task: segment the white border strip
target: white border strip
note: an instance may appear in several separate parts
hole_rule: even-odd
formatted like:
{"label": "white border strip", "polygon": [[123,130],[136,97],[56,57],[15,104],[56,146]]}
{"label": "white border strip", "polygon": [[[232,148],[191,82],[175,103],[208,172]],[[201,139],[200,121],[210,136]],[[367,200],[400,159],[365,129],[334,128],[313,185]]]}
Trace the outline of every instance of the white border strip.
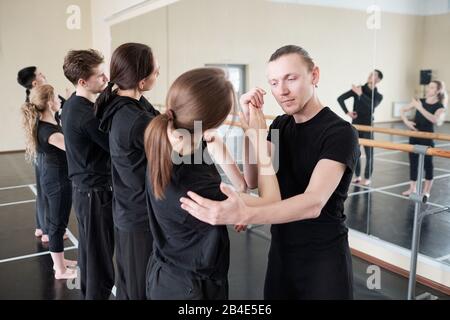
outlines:
{"label": "white border strip", "polygon": [[1,186],[0,191],[9,190],[23,188],[30,187],[30,184],[26,185],[13,186],[9,187],[2,187]]}
{"label": "white border strip", "polygon": [[[410,265],[411,251],[386,241],[382,240],[352,229],[349,229],[349,237],[350,247],[376,258],[398,267],[407,271],[410,271]],[[418,256],[418,263],[417,274],[423,277],[444,285],[450,288],[450,265],[446,264],[424,255],[420,254]]]}
{"label": "white border strip", "polygon": [[37,201],[34,199],[32,200],[27,200],[23,201],[15,202],[0,204],[0,207],[12,206],[15,205],[28,203],[35,202]]}
{"label": "white border strip", "polygon": [[[11,258],[0,260],[0,263],[12,262],[13,261],[22,260],[39,256],[50,254],[50,251],[46,251],[44,252],[40,252],[38,253],[21,256]],[[75,246],[72,246],[64,248],[64,251],[67,251],[77,249],[77,247]]]}

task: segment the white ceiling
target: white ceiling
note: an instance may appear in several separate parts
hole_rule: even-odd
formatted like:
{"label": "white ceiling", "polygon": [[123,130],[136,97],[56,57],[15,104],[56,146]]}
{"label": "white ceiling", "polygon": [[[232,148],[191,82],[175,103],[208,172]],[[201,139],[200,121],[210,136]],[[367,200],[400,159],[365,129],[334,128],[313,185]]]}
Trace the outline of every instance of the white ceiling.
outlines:
{"label": "white ceiling", "polygon": [[429,15],[442,14],[450,12],[450,0],[357,0],[359,1],[351,0],[266,0],[271,2],[297,4],[302,4],[350,9],[366,11],[369,6],[374,5],[379,6],[382,12],[389,12],[416,15]]}

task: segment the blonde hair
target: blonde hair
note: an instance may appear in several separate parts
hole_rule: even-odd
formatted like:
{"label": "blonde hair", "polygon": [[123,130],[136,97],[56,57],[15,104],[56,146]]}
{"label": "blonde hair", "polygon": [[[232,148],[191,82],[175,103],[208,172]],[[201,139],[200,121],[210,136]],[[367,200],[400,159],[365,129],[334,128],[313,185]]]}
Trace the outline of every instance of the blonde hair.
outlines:
{"label": "blonde hair", "polygon": [[448,95],[446,89],[445,83],[442,81],[436,80],[431,81],[431,82],[436,84],[437,88],[437,96],[440,103],[444,105],[445,108],[447,108],[448,104]]}
{"label": "blonde hair", "polygon": [[31,162],[36,159],[37,147],[37,125],[42,113],[48,109],[48,102],[54,99],[54,88],[51,86],[46,84],[35,88],[31,90],[30,101],[23,104],[21,109],[22,115],[22,123],[25,131],[26,155],[26,160]]}

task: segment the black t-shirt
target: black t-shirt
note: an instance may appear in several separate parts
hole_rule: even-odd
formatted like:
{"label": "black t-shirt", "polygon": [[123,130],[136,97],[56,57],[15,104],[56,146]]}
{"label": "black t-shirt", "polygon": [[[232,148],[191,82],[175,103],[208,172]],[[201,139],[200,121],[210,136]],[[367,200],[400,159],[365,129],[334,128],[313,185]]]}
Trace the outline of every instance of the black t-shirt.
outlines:
{"label": "black t-shirt", "polygon": [[284,249],[288,250],[289,246],[301,246],[306,249],[321,248],[329,246],[339,239],[344,239],[348,233],[345,225],[344,204],[356,162],[360,154],[358,143],[357,133],[350,123],[346,122],[325,106],[318,114],[308,121],[303,123],[296,123],[293,117],[288,115],[283,115],[275,118],[269,130],[278,129],[279,137],[279,143],[275,140],[274,132],[269,132],[268,140],[275,144],[275,155],[279,156],[279,168],[277,174],[282,200],[304,193],[309,183],[314,169],[320,160],[325,159],[337,161],[346,165],[346,170],[338,186],[321,212],[319,218],[275,225],[271,227],[273,245],[279,245]]}
{"label": "black t-shirt", "polygon": [[[181,208],[179,199],[186,196],[188,191],[192,191],[206,198],[219,201],[225,200],[226,196],[220,191],[221,178],[214,164],[207,164],[212,162],[208,153],[204,152],[205,155],[201,164],[194,164],[194,156],[199,159],[201,155],[191,155],[183,157],[183,163],[174,165],[170,183],[165,190],[164,194],[165,198],[161,200],[156,200],[153,194],[151,181],[147,178],[147,198],[151,207],[149,214],[151,228],[154,239],[155,255],[169,266],[180,272],[184,272],[195,278],[219,280],[226,280],[229,264],[229,240],[226,226],[212,226],[196,219]],[[195,152],[200,153],[207,149],[204,142],[202,147]]]}
{"label": "black t-shirt", "polygon": [[37,130],[37,152],[41,153],[45,155],[44,160],[45,164],[48,165],[58,167],[63,167],[67,166],[66,155],[64,151],[49,143],[48,141],[50,136],[56,133],[62,133],[61,127],[57,125],[43,121],[39,120]]}
{"label": "black t-shirt", "polygon": [[110,186],[111,182],[111,177],[109,147],[108,135],[99,130],[99,121],[94,114],[94,104],[86,98],[73,94],[65,103],[65,107],[62,113],[62,126],[65,138],[69,173],[69,177],[76,186],[82,189],[101,188]]}
{"label": "black t-shirt", "polygon": [[121,230],[126,231],[145,231],[150,229],[149,225],[145,192],[145,177],[147,162],[144,145],[144,134],[149,122],[159,113],[143,96],[139,101],[128,97],[116,96],[107,107],[102,117],[101,124],[101,129],[109,132],[109,142],[111,159],[113,190],[114,188],[113,215],[115,226]]}
{"label": "black t-shirt", "polygon": [[[349,113],[347,107],[346,109],[345,100],[354,97],[353,111],[357,113],[357,118],[352,120],[352,124],[371,125],[373,120],[372,103],[372,92],[367,83],[361,87],[362,91],[361,96],[358,96],[353,90],[349,90],[349,91],[343,94],[338,98],[338,102],[345,113]],[[382,102],[383,96],[379,93],[376,87],[373,91],[373,111]]]}
{"label": "black t-shirt", "polygon": [[[423,116],[420,112],[416,110],[415,118],[414,121],[416,125],[417,130],[421,131],[430,132],[434,132],[434,126],[432,122],[431,122]],[[425,99],[420,100],[425,110],[432,114],[433,114],[439,109],[444,108],[444,106],[439,102],[432,104],[428,104]]]}

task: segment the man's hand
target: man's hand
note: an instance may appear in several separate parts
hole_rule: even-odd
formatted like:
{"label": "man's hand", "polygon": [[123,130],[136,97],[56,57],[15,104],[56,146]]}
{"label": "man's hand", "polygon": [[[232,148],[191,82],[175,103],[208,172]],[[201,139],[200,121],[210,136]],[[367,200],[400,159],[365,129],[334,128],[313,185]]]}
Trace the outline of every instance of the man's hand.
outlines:
{"label": "man's hand", "polygon": [[247,207],[244,202],[239,196],[239,194],[223,183],[220,186],[221,191],[229,198],[223,201],[214,201],[202,197],[193,192],[188,192],[188,198],[184,197],[180,199],[182,209],[184,209],[196,218],[206,223],[213,225],[225,225],[230,224],[247,225],[246,220],[246,215]]}
{"label": "man's hand", "polygon": [[348,112],[347,115],[352,119],[356,119],[358,116],[356,112]]}

